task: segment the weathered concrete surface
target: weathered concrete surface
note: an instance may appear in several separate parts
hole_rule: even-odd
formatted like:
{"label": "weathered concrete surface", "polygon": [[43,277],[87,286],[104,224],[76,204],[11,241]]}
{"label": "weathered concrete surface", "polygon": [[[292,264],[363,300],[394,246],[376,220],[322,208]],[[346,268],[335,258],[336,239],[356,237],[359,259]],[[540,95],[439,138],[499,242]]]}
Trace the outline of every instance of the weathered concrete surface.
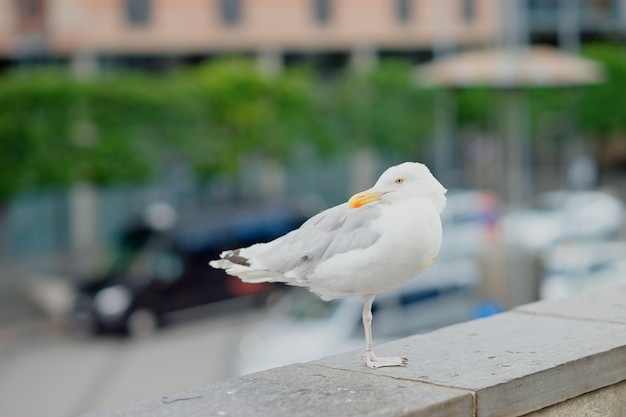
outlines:
{"label": "weathered concrete surface", "polygon": [[626,381],[621,383],[597,390],[572,399],[523,416],[524,417],[570,417],[574,416],[597,417],[622,417],[626,416]]}
{"label": "weathered concrete surface", "polygon": [[410,360],[407,368],[385,368],[373,370],[366,367],[360,357],[361,352],[351,352],[323,359],[314,363],[335,368],[434,384],[476,391],[477,416],[519,416],[626,379],[626,326],[620,324],[516,313],[505,313],[499,315],[445,328],[431,333],[407,338],[377,346],[375,350],[378,356],[405,356]]}
{"label": "weathered concrete surface", "polygon": [[568,300],[548,301],[527,305],[510,312],[379,345],[374,349],[379,356],[402,355],[410,360],[406,368],[384,368],[375,370],[365,367],[361,351],[349,352],[306,364],[293,365],[226,381],[175,395],[145,401],[117,410],[91,414],[90,417],[195,416],[219,415],[230,416],[341,416],[348,415],[377,416],[519,416],[535,412],[532,417],[558,417],[568,415],[626,416],[626,312],[626,285],[586,293]]}
{"label": "weathered concrete surface", "polygon": [[548,316],[554,316],[626,324],[626,285],[620,285],[607,288],[598,288],[584,292],[566,299],[556,300],[548,300],[532,303],[518,307],[514,311],[518,312]]}
{"label": "weathered concrete surface", "polygon": [[363,372],[471,390],[477,392],[477,416],[513,416],[531,412],[626,379],[626,285],[588,292],[567,300],[545,301],[521,307],[512,312],[449,327],[428,334],[411,337],[377,346],[375,350],[378,355],[406,356],[409,360],[409,367],[371,370],[363,365],[359,352],[352,352],[320,360],[316,363],[341,369]]}
{"label": "weathered concrete surface", "polygon": [[232,379],[193,390],[144,401],[128,407],[106,412],[89,414],[90,417],[105,416],[109,417],[120,416],[146,417],[161,416],[278,416],[292,417],[347,416],[389,416],[442,417],[449,416],[472,417],[472,394],[467,391],[439,387],[432,385],[394,379],[383,376],[373,376],[360,373],[347,372],[309,364],[297,364]]}

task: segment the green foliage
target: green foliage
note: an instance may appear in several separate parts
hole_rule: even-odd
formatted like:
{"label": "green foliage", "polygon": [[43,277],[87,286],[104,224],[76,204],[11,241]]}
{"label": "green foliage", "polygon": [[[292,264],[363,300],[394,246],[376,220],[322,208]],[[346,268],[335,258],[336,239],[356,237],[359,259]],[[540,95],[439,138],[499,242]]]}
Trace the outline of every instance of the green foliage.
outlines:
{"label": "green foliage", "polygon": [[533,123],[536,129],[546,128],[558,131],[560,125],[569,125],[567,118],[575,117],[576,121],[575,126],[593,138],[600,140],[611,134],[626,132],[626,116],[621,109],[626,108],[626,97],[623,93],[626,89],[626,52],[621,45],[603,44],[588,44],[581,51],[582,55],[597,62],[603,70],[604,79],[601,83],[571,88],[552,88],[530,89],[529,94]]}
{"label": "green foliage", "polygon": [[[582,55],[599,63],[604,70],[605,78],[602,83],[586,86],[567,88],[530,88],[523,93],[528,97],[531,119],[531,126],[534,136],[540,131],[548,130],[557,135],[561,125],[568,125],[566,118],[576,117],[578,128],[595,138],[601,138],[611,134],[626,132],[626,114],[622,111],[626,106],[626,51],[622,45],[600,44],[590,44],[583,48]],[[492,122],[497,118],[498,100],[498,90],[487,88],[471,88],[457,91],[458,117],[460,125],[489,129],[494,127]],[[548,138],[552,135],[541,135]]]}
{"label": "green foliage", "polygon": [[320,81],[312,71],[300,68],[288,69],[279,76],[271,78],[261,76],[249,60],[225,59],[159,78],[135,73],[108,74],[90,82],[80,82],[61,72],[48,70],[4,75],[0,80],[0,202],[23,190],[41,187],[66,185],[80,180],[100,184],[143,180],[156,171],[165,158],[175,155],[189,161],[200,175],[209,176],[218,172],[237,172],[244,155],[256,153],[275,159],[286,158],[298,143],[311,144],[322,153],[345,151],[364,145],[413,156],[431,129],[432,111],[431,92],[416,88],[410,65],[386,61],[367,75],[346,71],[334,80]]}
{"label": "green foliage", "polygon": [[432,91],[418,88],[412,76],[412,68],[407,63],[392,61],[384,61],[368,74],[360,74],[347,69],[335,80],[320,90],[317,98],[319,111],[318,120],[318,143],[321,149],[326,151],[347,150],[365,146],[377,148],[387,152],[400,153],[409,156],[415,156],[432,128],[433,111],[432,98]]}
{"label": "green foliage", "polygon": [[[299,68],[288,69],[279,76],[270,78],[261,76],[249,60],[227,59],[160,77],[131,73],[108,74],[90,82],[79,82],[63,72],[48,70],[3,75],[0,81],[0,202],[22,191],[38,187],[63,186],[80,180],[100,184],[146,180],[171,155],[187,159],[203,177],[219,172],[237,172],[244,156],[254,153],[275,159],[286,158],[299,143],[307,143],[323,154],[347,152],[359,147],[370,147],[412,158],[417,156],[433,129],[433,91],[416,86],[412,66],[402,62],[385,61],[366,74],[345,70],[330,80],[321,80],[310,70]],[[577,105],[581,128],[592,135],[599,136],[626,131],[626,94],[626,55],[622,46],[591,45],[584,48],[583,54],[603,64],[607,79],[602,84],[580,88],[576,97],[561,89],[534,89],[528,92],[534,129],[557,124],[567,108]],[[457,119],[461,125],[484,129],[494,128],[498,106],[498,91],[485,88],[459,90]]]}
{"label": "green foliage", "polygon": [[155,114],[153,97],[124,88],[113,81],[95,84],[81,84],[64,74],[52,71],[38,71],[25,74],[10,74],[0,80],[0,167],[0,201],[8,199],[20,191],[40,187],[61,186],[78,181],[89,181],[95,183],[108,183],[146,178],[150,171],[150,165],[144,153],[140,152],[134,133],[139,124]]}
{"label": "green foliage", "polygon": [[229,59],[212,63],[191,71],[189,79],[196,85],[200,100],[203,104],[202,123],[208,126],[206,135],[189,142],[187,148],[194,164],[202,174],[210,174],[217,171],[234,172],[238,170],[241,157],[249,152],[257,152],[276,159],[284,158],[297,140],[305,133],[308,126],[306,120],[313,111],[311,96],[313,90],[312,77],[306,72],[291,70],[276,78],[263,77],[249,61]]}
{"label": "green foliage", "polygon": [[2,171],[0,178],[0,200],[15,193],[20,189],[64,183],[69,180],[70,174],[63,166],[71,162],[69,137],[72,123],[69,110],[76,93],[67,79],[51,75],[30,82],[15,77],[0,85],[0,138],[2,146],[0,153],[0,164]]}
{"label": "green foliage", "polygon": [[604,70],[605,79],[603,83],[586,87],[582,91],[580,123],[582,128],[589,133],[600,135],[605,135],[618,132],[626,133],[626,114],[624,110],[626,106],[626,60],[626,51],[623,45],[601,44],[593,44],[585,47],[582,51],[584,55],[601,63]]}
{"label": "green foliage", "polygon": [[457,94],[457,115],[459,124],[465,126],[470,126],[474,128],[488,129],[493,119],[493,115],[497,108],[496,104],[497,98],[497,93],[494,89],[482,87],[459,90]]}

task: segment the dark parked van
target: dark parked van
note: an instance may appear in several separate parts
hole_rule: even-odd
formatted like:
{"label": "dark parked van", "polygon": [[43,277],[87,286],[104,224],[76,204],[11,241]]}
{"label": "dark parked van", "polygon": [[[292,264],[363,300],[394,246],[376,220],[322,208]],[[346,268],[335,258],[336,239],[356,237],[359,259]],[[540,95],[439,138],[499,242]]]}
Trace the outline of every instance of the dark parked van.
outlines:
{"label": "dark parked van", "polygon": [[252,210],[240,210],[204,221],[190,221],[162,230],[142,221],[130,227],[121,234],[115,256],[107,271],[95,279],[78,285],[70,319],[70,329],[80,334],[112,332],[134,335],[152,331],[164,323],[171,314],[195,307],[243,296],[250,296],[263,300],[275,286],[246,284],[220,270],[211,268],[207,262],[218,257],[221,251],[245,246],[274,239],[300,226],[307,219],[297,210],[273,207],[261,208],[256,207]]}

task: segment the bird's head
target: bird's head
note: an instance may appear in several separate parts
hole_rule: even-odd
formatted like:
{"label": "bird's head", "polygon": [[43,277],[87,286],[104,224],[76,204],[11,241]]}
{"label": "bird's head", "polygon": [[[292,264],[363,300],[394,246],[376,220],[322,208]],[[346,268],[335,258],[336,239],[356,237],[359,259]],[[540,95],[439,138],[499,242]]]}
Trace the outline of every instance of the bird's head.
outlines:
{"label": "bird's head", "polygon": [[384,203],[388,203],[409,198],[423,198],[431,201],[440,213],[445,208],[446,200],[445,193],[447,191],[424,164],[413,162],[407,162],[388,168],[380,177],[374,186],[368,190],[358,193],[351,197],[348,202],[349,208],[358,208],[367,204],[379,202]]}

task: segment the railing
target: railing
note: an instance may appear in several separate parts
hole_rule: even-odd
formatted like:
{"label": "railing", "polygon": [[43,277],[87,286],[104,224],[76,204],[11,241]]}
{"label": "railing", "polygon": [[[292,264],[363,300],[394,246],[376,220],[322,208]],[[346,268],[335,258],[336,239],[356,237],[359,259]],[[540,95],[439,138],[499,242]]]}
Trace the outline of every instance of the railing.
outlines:
{"label": "railing", "polygon": [[587,292],[568,299],[533,303],[516,308],[509,312],[378,345],[376,351],[378,355],[404,355],[410,360],[406,368],[369,369],[364,364],[359,350],[303,364],[296,364],[240,377],[174,394],[147,400],[116,410],[92,413],[89,417],[196,416],[468,416],[626,416],[626,284]]}

